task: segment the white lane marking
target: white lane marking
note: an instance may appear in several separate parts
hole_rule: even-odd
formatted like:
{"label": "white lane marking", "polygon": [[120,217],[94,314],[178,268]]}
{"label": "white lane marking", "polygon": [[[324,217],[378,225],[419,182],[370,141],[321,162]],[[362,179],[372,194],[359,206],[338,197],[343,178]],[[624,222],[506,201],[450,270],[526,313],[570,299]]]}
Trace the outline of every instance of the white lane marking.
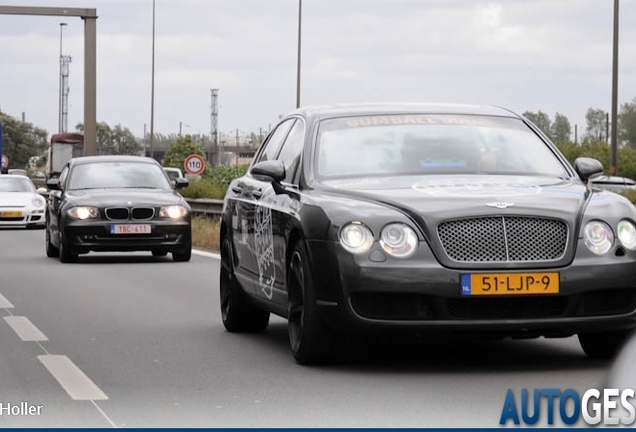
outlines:
{"label": "white lane marking", "polygon": [[91,402],[104,418],[110,423],[113,428],[118,428],[118,427],[97,404],[94,400],[91,400]]}
{"label": "white lane marking", "polygon": [[10,302],[1,294],[0,295],[0,309],[5,309],[14,308],[14,305]]}
{"label": "white lane marking", "polygon": [[210,252],[194,249],[192,249],[192,253],[197,255],[215,259],[219,259],[221,258],[220,254]]}
{"label": "white lane marking", "polygon": [[95,385],[66,355],[41,355],[37,357],[69,395],[73,400],[107,400],[108,398],[104,392]]}
{"label": "white lane marking", "polygon": [[8,316],[3,318],[20,338],[24,341],[46,341],[50,340],[26,317],[24,316]]}

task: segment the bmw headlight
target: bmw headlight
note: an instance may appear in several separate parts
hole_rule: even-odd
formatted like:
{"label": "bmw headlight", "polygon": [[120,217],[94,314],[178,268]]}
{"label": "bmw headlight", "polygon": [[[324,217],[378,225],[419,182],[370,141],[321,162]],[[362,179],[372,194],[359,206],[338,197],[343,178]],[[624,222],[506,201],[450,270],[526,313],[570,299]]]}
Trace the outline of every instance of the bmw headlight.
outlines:
{"label": "bmw headlight", "polygon": [[38,197],[34,197],[32,200],[32,205],[37,208],[43,207],[45,204],[45,202],[43,198]]}
{"label": "bmw headlight", "polygon": [[369,228],[359,222],[350,222],[341,229],[339,237],[341,245],[348,251],[354,254],[361,254],[367,252],[372,246],[374,242],[374,238],[372,233]]}
{"label": "bmw headlight", "polygon": [[67,213],[70,216],[76,219],[84,220],[89,219],[98,218],[100,217],[99,210],[93,207],[88,207],[80,206],[78,207],[74,207],[68,210]]}
{"label": "bmw headlight", "polygon": [[617,228],[617,236],[624,247],[630,250],[636,250],[636,228],[632,222],[625,220],[623,220],[618,223]]}
{"label": "bmw headlight", "polygon": [[606,223],[599,221],[591,221],[585,225],[583,235],[585,244],[589,250],[598,255],[603,255],[609,251],[614,241],[614,235],[610,227]]}
{"label": "bmw headlight", "polygon": [[177,219],[183,217],[187,214],[187,210],[184,206],[178,205],[173,205],[169,206],[161,207],[159,214],[159,217]]}
{"label": "bmw headlight", "polygon": [[418,242],[417,234],[409,226],[399,223],[393,223],[384,227],[381,233],[380,240],[380,245],[388,254],[398,258],[406,258],[412,255],[416,250]]}

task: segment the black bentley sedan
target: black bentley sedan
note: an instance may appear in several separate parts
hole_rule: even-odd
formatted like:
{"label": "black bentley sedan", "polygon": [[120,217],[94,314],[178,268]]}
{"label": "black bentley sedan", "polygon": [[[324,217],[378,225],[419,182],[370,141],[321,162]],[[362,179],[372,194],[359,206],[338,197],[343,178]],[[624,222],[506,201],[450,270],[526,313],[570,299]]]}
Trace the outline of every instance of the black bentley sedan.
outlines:
{"label": "black bentley sedan", "polygon": [[93,251],[128,252],[133,251],[151,251],[154,256],[164,256],[171,252],[174,261],[189,261],[191,257],[191,209],[187,202],[175,189],[189,185],[187,179],[178,179],[174,188],[160,164],[153,159],[135,156],[89,156],[71,159],[61,172],[59,178],[48,179],[47,185],[51,190],[47,204],[46,219],[46,253],[48,257],[59,257],[62,262],[75,262],[79,255]]}
{"label": "black bentley sedan", "polygon": [[290,346],[296,361],[304,365],[333,359],[342,340],[357,333],[405,332],[438,337],[462,335],[486,337],[566,337],[577,335],[584,352],[595,359],[613,356],[636,325],[636,209],[622,196],[588,186],[588,179],[604,171],[597,159],[579,158],[572,165],[533,123],[505,108],[483,106],[406,104],[372,104],[301,108],[283,118],[263,143],[246,175],[233,181],[227,191],[222,221],[220,291],[222,320],[230,332],[264,331],[272,313],[287,319]]}

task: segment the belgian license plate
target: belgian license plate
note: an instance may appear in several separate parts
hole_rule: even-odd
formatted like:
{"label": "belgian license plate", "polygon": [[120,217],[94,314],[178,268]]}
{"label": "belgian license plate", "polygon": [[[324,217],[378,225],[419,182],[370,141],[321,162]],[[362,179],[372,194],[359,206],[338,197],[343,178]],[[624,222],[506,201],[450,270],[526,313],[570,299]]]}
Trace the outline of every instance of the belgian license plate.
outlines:
{"label": "belgian license plate", "polygon": [[533,272],[529,273],[469,273],[461,275],[461,293],[466,296],[477,295],[510,295],[541,294],[554,294],[559,293],[559,273],[555,272]]}
{"label": "belgian license plate", "polygon": [[9,218],[10,217],[21,217],[23,216],[23,212],[20,210],[5,210],[0,213],[0,216],[3,217]]}
{"label": "belgian license plate", "polygon": [[111,225],[110,232],[112,234],[151,234],[151,225],[147,224],[119,224],[117,225]]}

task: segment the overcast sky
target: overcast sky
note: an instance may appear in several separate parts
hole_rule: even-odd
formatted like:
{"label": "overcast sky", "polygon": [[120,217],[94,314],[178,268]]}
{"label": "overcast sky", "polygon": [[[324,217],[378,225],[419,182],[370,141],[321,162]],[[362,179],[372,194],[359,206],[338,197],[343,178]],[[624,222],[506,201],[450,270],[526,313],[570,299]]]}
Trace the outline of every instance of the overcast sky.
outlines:
{"label": "overcast sky", "polygon": [[[543,110],[551,116],[560,111],[583,131],[585,111],[591,107],[611,111],[613,0],[303,0],[301,105],[345,102],[396,101],[457,102],[503,105],[519,112]],[[298,0],[156,0],[155,109],[155,133],[176,133],[183,121],[183,133],[210,133],[210,89],[219,88],[219,132],[228,133],[238,128],[242,132],[265,130],[283,114],[295,109],[298,14]],[[83,20],[72,18],[0,15],[0,110],[19,118],[24,111],[27,120],[51,132],[57,132],[60,22],[69,22],[63,33],[63,52],[71,56],[69,130],[83,120]],[[86,7],[97,8],[97,102],[97,120],[128,127],[139,137],[150,124],[151,88],[152,0],[0,0],[2,5]],[[620,0],[619,104],[636,98],[636,0]]]}

